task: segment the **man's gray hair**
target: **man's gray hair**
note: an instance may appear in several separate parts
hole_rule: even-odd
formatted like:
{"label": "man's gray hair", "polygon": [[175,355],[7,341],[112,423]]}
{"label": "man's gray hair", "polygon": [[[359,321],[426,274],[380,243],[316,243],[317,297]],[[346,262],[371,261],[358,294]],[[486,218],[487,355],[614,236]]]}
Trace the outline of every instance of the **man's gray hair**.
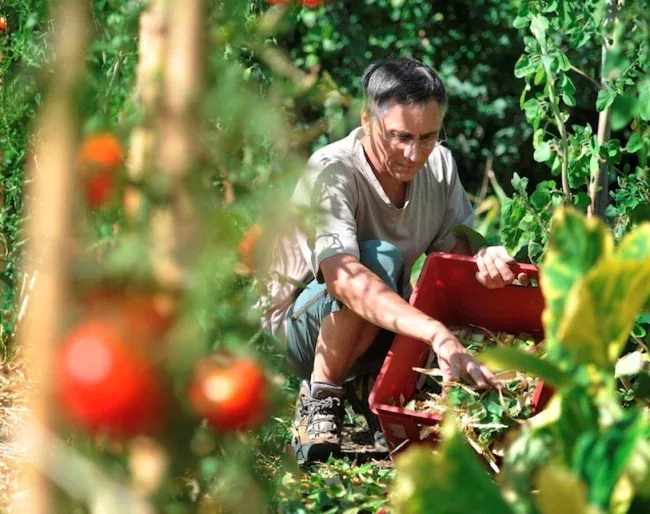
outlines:
{"label": "man's gray hair", "polygon": [[417,60],[408,58],[383,60],[376,62],[367,67],[363,74],[364,106],[372,115],[383,115],[387,109],[396,104],[424,106],[431,100],[435,100],[442,108],[444,114],[447,109],[447,95],[445,87],[438,74],[432,68]]}

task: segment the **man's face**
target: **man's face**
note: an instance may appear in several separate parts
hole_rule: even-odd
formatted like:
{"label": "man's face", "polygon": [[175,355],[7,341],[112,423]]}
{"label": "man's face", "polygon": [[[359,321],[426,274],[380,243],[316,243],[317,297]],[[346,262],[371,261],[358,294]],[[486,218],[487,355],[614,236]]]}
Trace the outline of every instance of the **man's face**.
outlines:
{"label": "man's face", "polygon": [[395,104],[380,113],[371,116],[367,111],[362,111],[362,123],[369,145],[363,145],[373,166],[378,173],[387,175],[400,182],[408,182],[426,162],[433,149],[433,145],[438,138],[441,129],[443,118],[443,110],[436,101],[432,100],[424,106],[414,106]]}

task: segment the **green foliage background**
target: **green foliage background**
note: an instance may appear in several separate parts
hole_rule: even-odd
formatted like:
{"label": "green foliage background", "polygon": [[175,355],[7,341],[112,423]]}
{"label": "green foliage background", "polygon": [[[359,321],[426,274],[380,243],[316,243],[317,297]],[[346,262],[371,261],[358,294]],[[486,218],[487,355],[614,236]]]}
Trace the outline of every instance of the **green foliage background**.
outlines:
{"label": "green foliage background", "polygon": [[[187,287],[186,312],[173,335],[175,386],[180,391],[193,359],[213,348],[258,353],[279,376],[282,350],[260,333],[250,307],[256,293],[255,280],[232,273],[237,264],[236,243],[252,223],[272,227],[279,198],[289,191],[309,152],[341,137],[359,123],[361,71],[373,60],[393,56],[413,56],[438,69],[448,88],[451,101],[445,125],[466,190],[480,201],[475,228],[492,243],[504,244],[521,260],[541,263],[552,240],[550,225],[555,208],[566,202],[585,212],[588,180],[596,167],[607,163],[612,191],[607,217],[616,240],[650,217],[647,153],[650,149],[650,108],[648,2],[640,1],[626,6],[616,27],[606,24],[606,2],[551,0],[501,2],[486,0],[449,2],[420,0],[331,0],[312,10],[294,4],[272,31],[259,25],[269,11],[265,0],[206,2],[206,90],[197,109],[202,152],[188,186],[201,213],[204,233],[209,234],[191,260],[197,270]],[[20,271],[21,260],[40,257],[22,254],[25,185],[23,172],[35,137],[31,125],[47,91],[53,57],[48,2],[37,0],[3,0],[0,13],[8,18],[8,30],[0,35],[0,159],[3,203],[0,209],[0,235],[4,264],[2,275],[2,350],[6,358],[15,350],[12,338],[24,278]],[[279,379],[278,414],[260,433],[229,439],[194,426],[182,430],[179,447],[199,438],[208,449],[189,464],[188,475],[173,481],[157,500],[182,512],[200,497],[220,495],[233,506],[242,501],[241,490],[265,501],[250,501],[251,513],[263,503],[286,503],[296,508],[346,508],[357,501],[355,481],[363,480],[376,497],[367,503],[379,508],[388,474],[342,464],[343,485],[327,483],[328,471],[301,481],[299,498],[276,495],[278,473],[295,471],[282,456],[291,412],[290,400],[295,383]],[[116,133],[127,144],[130,130],[142,120],[133,96],[137,59],[139,15],[147,5],[144,1],[95,0],[92,4],[92,42],[87,55],[87,78],[77,104],[84,134],[104,129]],[[112,273],[131,275],[138,256],[138,232],[113,233],[113,224],[124,221],[120,208],[108,208],[87,217],[80,207],[82,241],[92,255],[113,249],[107,265]],[[127,475],[124,453],[86,443],[80,450],[106,466],[115,477]],[[605,141],[597,141],[598,113],[610,107],[613,131]],[[605,66],[605,83],[600,85],[602,40],[617,42]],[[636,418],[618,412],[621,432],[639,434]],[[575,419],[595,421],[592,405],[580,405]],[[585,393],[588,380],[580,375],[567,396]],[[452,436],[448,452],[468,457],[460,441]],[[326,483],[339,503],[312,492]],[[647,318],[638,318],[634,330],[646,339]],[[609,483],[595,502],[602,507],[612,491]],[[549,436],[557,441],[567,422],[565,418]],[[581,461],[573,464],[582,478],[589,479]],[[566,366],[570,362],[560,349],[555,357]],[[487,162],[495,172],[486,183]],[[283,484],[289,489],[297,482],[295,476]],[[599,434],[586,434],[597,447]],[[562,173],[568,181],[568,192],[562,188]],[[517,477],[530,486],[530,476]]]}

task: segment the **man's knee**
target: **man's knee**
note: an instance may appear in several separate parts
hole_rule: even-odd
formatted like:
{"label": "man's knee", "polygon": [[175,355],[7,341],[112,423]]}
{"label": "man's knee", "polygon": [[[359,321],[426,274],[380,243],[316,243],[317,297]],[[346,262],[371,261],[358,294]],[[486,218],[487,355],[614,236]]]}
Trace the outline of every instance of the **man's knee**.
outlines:
{"label": "man's knee", "polygon": [[371,240],[360,243],[360,262],[378,276],[394,291],[398,291],[401,285],[404,268],[404,263],[402,255],[398,248],[391,243],[380,240]]}

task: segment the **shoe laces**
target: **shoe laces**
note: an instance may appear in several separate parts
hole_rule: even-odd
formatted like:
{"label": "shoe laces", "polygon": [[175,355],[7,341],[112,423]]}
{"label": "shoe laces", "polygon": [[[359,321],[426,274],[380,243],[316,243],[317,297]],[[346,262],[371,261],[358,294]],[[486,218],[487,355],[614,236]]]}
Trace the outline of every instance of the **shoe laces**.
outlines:
{"label": "shoe laces", "polygon": [[[337,397],[332,396],[321,399],[313,398],[307,398],[303,406],[307,414],[306,424],[314,433],[314,435],[327,434],[336,432],[336,414],[332,412],[334,408],[341,406],[341,399]],[[322,426],[334,425],[334,429],[326,430],[318,428]],[[322,416],[326,419],[314,419],[318,416]],[[334,418],[333,420],[328,418]]]}

